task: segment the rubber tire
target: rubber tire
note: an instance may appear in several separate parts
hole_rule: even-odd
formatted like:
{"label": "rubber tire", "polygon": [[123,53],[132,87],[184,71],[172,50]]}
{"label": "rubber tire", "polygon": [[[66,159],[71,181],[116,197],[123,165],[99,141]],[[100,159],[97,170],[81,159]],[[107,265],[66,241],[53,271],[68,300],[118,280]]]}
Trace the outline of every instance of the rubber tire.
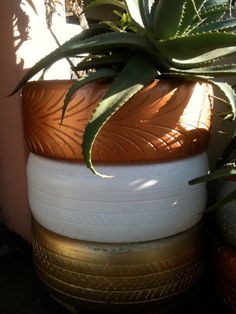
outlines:
{"label": "rubber tire", "polygon": [[208,170],[208,161],[205,153],[200,155],[182,160],[158,164],[114,166],[97,167],[100,172],[113,175],[113,179],[103,179],[93,174],[82,164],[57,161],[31,154],[29,158],[27,168],[29,201],[33,216],[43,226],[49,230],[67,237],[88,241],[105,242],[138,242],[154,240],[173,235],[188,229],[200,222],[206,203],[206,183],[190,186],[187,182],[196,177],[206,174]]}
{"label": "rubber tire", "polygon": [[222,242],[217,245],[216,257],[215,261],[216,261],[215,271],[216,281],[218,293],[222,298],[224,302],[230,313],[236,313],[236,250],[229,244],[225,242]]}
{"label": "rubber tire", "polygon": [[148,304],[155,303],[156,308],[172,301],[196,286],[202,275],[204,266],[203,259],[203,244],[202,231],[200,226],[195,227],[181,234],[161,240],[141,243],[115,244],[99,243],[75,240],[58,235],[47,230],[34,221],[33,226],[33,254],[36,271],[40,279],[52,294],[66,303],[98,308],[102,306],[121,306],[139,307],[143,305],[147,308]]}
{"label": "rubber tire", "polygon": [[28,163],[27,171],[29,200],[31,209],[34,217],[44,227],[56,233],[72,238],[89,241],[108,242],[138,242],[154,240],[170,236],[188,229],[195,225],[201,219],[206,202],[206,188],[205,184],[190,186],[188,181],[198,176],[206,174],[208,167],[207,159],[205,154],[178,161],[159,164],[98,167],[101,172],[114,175],[113,179],[102,179],[89,172],[85,165],[52,160],[31,154]]}
{"label": "rubber tire", "polygon": [[[94,162],[113,163],[142,162],[162,162],[184,158],[199,154],[207,149],[210,139],[212,98],[208,96],[212,94],[212,87],[208,84],[163,79],[154,81],[139,92],[133,97],[109,119],[99,133],[93,146],[92,157]],[[62,124],[61,123],[61,114],[65,96],[74,81],[65,81],[61,80],[47,81],[42,80],[27,83],[23,88],[22,99],[25,139],[31,152],[50,158],[69,160],[83,161],[82,144],[83,135],[88,122],[95,109],[109,87],[109,83],[104,81],[94,82],[80,88],[71,99]]]}

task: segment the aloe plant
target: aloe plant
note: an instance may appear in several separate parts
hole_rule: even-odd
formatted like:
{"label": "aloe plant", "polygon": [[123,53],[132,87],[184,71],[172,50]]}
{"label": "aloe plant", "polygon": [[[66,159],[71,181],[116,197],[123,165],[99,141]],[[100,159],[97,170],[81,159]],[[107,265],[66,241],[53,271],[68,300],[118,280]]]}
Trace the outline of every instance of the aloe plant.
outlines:
{"label": "aloe plant", "polygon": [[[234,136],[229,142],[224,149],[223,152],[216,163],[216,169],[215,169],[211,171],[206,175],[197,178],[192,180],[189,182],[191,185],[200,183],[205,182],[211,181],[228,177],[232,178],[236,178],[236,161],[234,160],[230,160],[230,157],[235,150],[236,148],[236,136]],[[212,210],[224,205],[236,199],[236,189],[235,189],[227,195],[212,204],[208,207],[208,210]]]}
{"label": "aloe plant", "polygon": [[235,93],[229,84],[216,81],[218,77],[231,76],[236,75],[236,65],[228,62],[227,57],[236,53],[236,35],[232,32],[236,27],[236,20],[233,16],[235,9],[227,0],[127,0],[122,1],[116,0],[94,0],[89,7],[105,4],[111,4],[129,15],[131,26],[126,30],[117,30],[101,25],[84,31],[67,42],[34,65],[23,78],[17,86],[13,93],[17,92],[23,85],[37,73],[62,58],[88,54],[86,58],[78,63],[75,70],[88,70],[87,75],[76,81],[69,91],[66,97],[62,114],[62,119],[72,96],[80,87],[92,81],[107,78],[113,79],[109,89],[97,107],[86,128],[83,140],[83,152],[85,163],[94,173],[98,174],[92,163],[91,156],[92,148],[97,135],[103,126],[119,108],[145,86],[155,79],[168,78],[177,78],[185,80],[207,82],[220,89],[229,104],[230,110],[230,118],[235,121],[236,115],[236,100]]}

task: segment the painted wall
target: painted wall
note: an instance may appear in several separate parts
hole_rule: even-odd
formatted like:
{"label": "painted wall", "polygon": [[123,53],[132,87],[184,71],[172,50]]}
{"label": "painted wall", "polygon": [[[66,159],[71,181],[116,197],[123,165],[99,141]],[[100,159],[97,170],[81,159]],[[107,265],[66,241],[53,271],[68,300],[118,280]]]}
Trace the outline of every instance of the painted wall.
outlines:
{"label": "painted wall", "polygon": [[[0,210],[3,218],[9,228],[19,234],[25,239],[30,240],[30,212],[27,198],[26,177],[26,164],[28,153],[24,140],[20,93],[11,97],[5,97],[10,93],[24,73],[34,62],[55,48],[56,44],[53,40],[50,33],[46,27],[44,1],[14,0],[9,1],[0,1],[0,107]],[[65,24],[65,22],[63,6],[57,5],[61,15],[54,15],[53,28],[60,41],[63,42],[81,29],[77,26]],[[66,62],[62,61],[48,72],[46,78],[51,79],[66,78],[70,78],[70,72]]]}
{"label": "painted wall", "polygon": [[[0,38],[1,42],[0,55],[0,122],[0,207],[2,211],[3,217],[10,229],[14,230],[28,240],[30,239],[30,215],[26,193],[26,183],[25,168],[27,153],[25,146],[23,134],[22,117],[20,102],[20,95],[16,95],[10,98],[6,98],[6,96],[17,82],[23,70],[23,63],[16,65],[16,60],[14,42],[13,23],[16,22],[22,26],[22,32],[21,37],[23,41],[26,34],[27,17],[22,12],[19,1],[0,1]],[[13,11],[13,2],[15,7]]]}

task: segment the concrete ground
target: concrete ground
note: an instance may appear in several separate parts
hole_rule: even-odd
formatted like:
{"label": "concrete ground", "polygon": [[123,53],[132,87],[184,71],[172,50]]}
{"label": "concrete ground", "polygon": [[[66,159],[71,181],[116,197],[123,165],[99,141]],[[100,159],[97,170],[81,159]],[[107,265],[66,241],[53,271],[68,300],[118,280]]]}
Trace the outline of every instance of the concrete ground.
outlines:
{"label": "concrete ground", "polygon": [[[2,225],[0,225],[0,314],[65,314],[70,312],[51,298],[41,285],[34,273],[31,255],[31,247],[18,237],[11,233]],[[221,302],[217,299],[211,286],[210,278],[206,278],[205,282],[202,286],[200,294],[198,298],[192,302],[186,307],[181,307],[181,314],[187,313],[192,314],[207,314],[212,313],[217,314],[221,314],[225,313],[222,306]],[[78,308],[77,313],[80,314],[84,314]]]}

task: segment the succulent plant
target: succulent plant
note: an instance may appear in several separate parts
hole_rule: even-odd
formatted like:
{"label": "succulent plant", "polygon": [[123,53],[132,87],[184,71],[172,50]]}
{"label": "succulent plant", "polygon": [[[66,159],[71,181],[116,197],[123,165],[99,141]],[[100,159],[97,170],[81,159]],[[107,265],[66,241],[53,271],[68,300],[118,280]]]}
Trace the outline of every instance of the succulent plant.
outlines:
{"label": "succulent plant", "polygon": [[[225,178],[229,178],[232,180],[236,181],[236,160],[229,157],[234,153],[235,153],[236,147],[236,136],[234,136],[229,142],[224,149],[222,154],[221,155],[218,159],[216,164],[216,168],[211,171],[206,175],[197,178],[190,181],[189,183],[192,184],[196,184],[215,180]],[[236,198],[236,189],[234,189],[234,190],[225,196],[218,200],[209,204],[208,210],[212,210],[231,202],[235,200]]]}
{"label": "succulent plant", "polygon": [[218,77],[232,76],[236,74],[236,64],[229,63],[227,57],[236,53],[236,36],[233,32],[236,27],[235,9],[229,0],[180,0],[176,1],[170,0],[95,0],[88,7],[93,7],[104,4],[111,4],[117,7],[128,15],[130,20],[130,27],[120,30],[112,29],[104,25],[98,25],[84,31],[68,41],[34,65],[22,79],[13,93],[17,92],[23,85],[37,73],[62,58],[89,54],[76,66],[76,70],[87,70],[87,74],[74,83],[66,96],[62,114],[63,118],[71,97],[82,86],[96,80],[112,78],[110,87],[89,121],[83,139],[83,149],[84,159],[87,165],[93,172],[97,173],[92,164],[91,155],[93,144],[99,131],[115,112],[140,90],[155,79],[168,78],[175,78],[184,80],[208,82],[221,90],[230,107],[230,117],[234,120],[236,116],[236,98],[233,89],[227,83],[216,81]]}

